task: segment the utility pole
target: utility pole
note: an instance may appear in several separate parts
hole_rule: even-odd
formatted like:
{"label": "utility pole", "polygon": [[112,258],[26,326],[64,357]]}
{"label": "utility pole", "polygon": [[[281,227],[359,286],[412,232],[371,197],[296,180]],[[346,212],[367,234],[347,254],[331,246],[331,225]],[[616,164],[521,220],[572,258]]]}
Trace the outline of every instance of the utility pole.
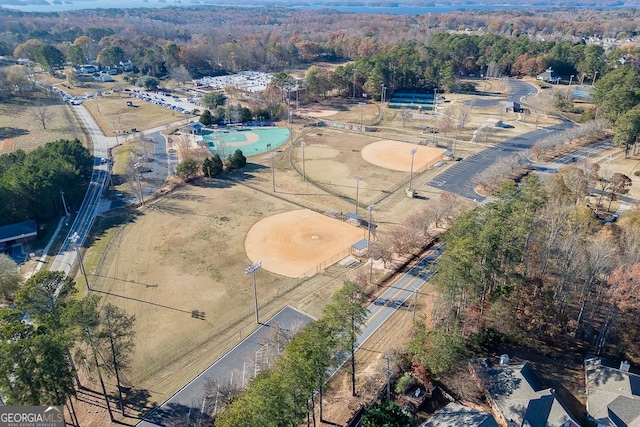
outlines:
{"label": "utility pole", "polygon": [[61,196],[63,205],[65,212],[65,216],[67,217],[69,216],[69,212],[67,208],[66,202],[64,196],[64,192],[62,191],[60,191]]}
{"label": "utility pole", "polygon": [[367,246],[370,259],[370,273],[369,280],[370,284],[372,282],[373,266],[373,261],[374,261],[372,248],[371,247],[371,230],[372,216],[372,212],[375,208],[377,206],[373,205],[368,205],[367,209],[369,213],[368,226],[368,241]]}
{"label": "utility pole", "polygon": [[107,409],[111,420],[113,423],[114,418],[109,402],[104,381],[100,369],[97,354],[90,329],[86,327],[85,332],[87,336],[90,346],[92,349],[94,360],[99,378],[103,391]]}
{"label": "utility pole", "polygon": [[85,280],[88,294],[91,292],[90,284],[89,283],[86,272],[85,267],[84,269],[83,259],[79,249],[78,242],[78,241],[80,237],[78,233],[74,232],[70,238],[69,238],[72,244],[74,245],[79,261],[80,268]]}
{"label": "utility pole", "polygon": [[355,214],[357,215],[359,203],[359,183],[362,178],[360,175],[356,175],[355,177],[356,181],[356,195]]}
{"label": "utility pole", "polygon": [[390,368],[390,364],[391,358],[387,353],[383,357],[384,361],[385,359],[387,363],[386,373],[387,377],[387,382],[386,386],[387,390],[387,401],[390,401],[391,399],[390,387],[391,381],[391,376],[392,372]]}

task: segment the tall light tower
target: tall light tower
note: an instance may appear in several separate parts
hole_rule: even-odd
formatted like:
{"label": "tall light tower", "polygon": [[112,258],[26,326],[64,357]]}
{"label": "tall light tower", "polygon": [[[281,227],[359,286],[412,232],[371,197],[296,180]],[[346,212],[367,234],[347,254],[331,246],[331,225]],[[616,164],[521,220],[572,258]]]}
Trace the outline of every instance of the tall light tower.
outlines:
{"label": "tall light tower", "polygon": [[385,94],[386,88],[383,82],[381,85],[381,104],[384,104],[385,100]]}
{"label": "tall light tower", "polygon": [[135,163],[133,167],[136,171],[136,176],[139,190],[141,205],[143,207],[145,206],[142,189],[141,187],[140,176],[140,169],[141,165],[138,161],[138,163]]}
{"label": "tall light tower", "polygon": [[434,103],[433,110],[434,120],[433,133],[432,142],[435,147],[435,136],[437,129],[437,88],[435,88],[434,91]]}
{"label": "tall light tower", "polygon": [[249,275],[249,274],[253,276],[254,300],[255,311],[256,323],[259,324],[259,317],[258,304],[257,293],[256,278],[256,274],[262,267],[262,262],[260,261],[245,268],[245,274]]}
{"label": "tall light tower", "polygon": [[368,225],[368,241],[367,246],[370,259],[370,271],[369,282],[372,282],[373,264],[374,259],[373,258],[373,252],[371,248],[371,231],[372,215],[372,211],[377,207],[373,204],[367,207],[367,211],[369,212]]}
{"label": "tall light tower", "polygon": [[360,125],[360,132],[362,135],[363,131],[363,115],[364,105],[367,103],[361,102],[357,103],[361,106],[361,110]]}
{"label": "tall light tower", "polygon": [[303,181],[307,182],[306,181],[306,177],[305,162],[305,148],[306,144],[305,141],[301,141],[300,144],[302,148],[302,163]]}
{"label": "tall light tower", "polygon": [[272,175],[272,186],[274,194],[276,192],[275,175],[275,159],[277,155],[278,154],[274,152],[270,152],[271,163]]}
{"label": "tall light tower", "polygon": [[410,176],[409,187],[409,191],[413,190],[412,189],[413,168],[414,162],[414,158],[416,151],[417,153],[417,148],[412,148],[410,151],[411,157]]}
{"label": "tall light tower", "polygon": [[355,213],[357,216],[359,201],[359,183],[362,178],[360,175],[356,175],[355,177],[356,181],[356,196]]}
{"label": "tall light tower", "polygon": [[84,269],[83,259],[79,249],[78,242],[80,237],[78,233],[74,232],[69,238],[70,242],[73,244],[76,251],[77,256],[78,256],[80,268],[85,280],[87,286],[88,294],[91,291],[85,268]]}
{"label": "tall light tower", "polygon": [[356,78],[357,68],[354,68],[353,73],[353,89],[352,96],[355,100],[356,84]]}

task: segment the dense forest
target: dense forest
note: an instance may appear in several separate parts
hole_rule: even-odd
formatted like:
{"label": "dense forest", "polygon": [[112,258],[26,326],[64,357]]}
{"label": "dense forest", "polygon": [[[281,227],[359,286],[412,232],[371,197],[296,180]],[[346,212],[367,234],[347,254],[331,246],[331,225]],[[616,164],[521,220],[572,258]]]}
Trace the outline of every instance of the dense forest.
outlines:
{"label": "dense forest", "polygon": [[59,140],[50,142],[28,154],[21,150],[0,156],[0,226],[29,219],[44,220],[58,217],[64,214],[64,208],[60,194],[62,191],[69,206],[76,206],[82,201],[86,187],[92,172],[93,158],[85,147],[78,141]]}

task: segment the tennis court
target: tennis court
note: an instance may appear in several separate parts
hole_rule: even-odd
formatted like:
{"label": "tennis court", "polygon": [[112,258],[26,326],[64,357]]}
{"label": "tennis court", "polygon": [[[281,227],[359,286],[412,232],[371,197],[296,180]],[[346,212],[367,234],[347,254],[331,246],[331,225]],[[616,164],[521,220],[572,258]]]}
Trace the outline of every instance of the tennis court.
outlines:
{"label": "tennis court", "polygon": [[212,153],[217,153],[223,158],[232,154],[236,149],[240,149],[246,157],[262,154],[276,149],[286,143],[289,139],[290,133],[288,128],[268,127],[235,128],[219,129],[203,132],[203,141]]}

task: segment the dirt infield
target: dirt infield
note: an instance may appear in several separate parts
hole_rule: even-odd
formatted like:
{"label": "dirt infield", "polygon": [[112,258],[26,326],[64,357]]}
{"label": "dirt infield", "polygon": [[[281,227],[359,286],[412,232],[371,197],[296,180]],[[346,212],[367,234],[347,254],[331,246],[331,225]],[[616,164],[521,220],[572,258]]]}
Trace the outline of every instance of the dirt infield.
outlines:
{"label": "dirt infield", "polygon": [[414,144],[391,140],[381,140],[368,145],[362,149],[361,154],[363,159],[372,164],[385,168],[398,171],[409,172],[411,169],[411,151],[414,147],[417,150],[413,156],[413,171],[418,170],[425,166],[430,165],[442,159],[443,154],[446,150],[440,148],[424,146],[417,146]]}
{"label": "dirt infield", "polygon": [[338,110],[332,110],[328,109],[330,110],[308,110],[306,114],[309,117],[316,118],[320,118],[329,117],[338,114]]}
{"label": "dirt infield", "polygon": [[261,261],[264,269],[274,273],[289,277],[304,277],[306,273],[314,269],[319,264],[326,262],[325,267],[338,261],[343,257],[348,255],[348,250],[352,244],[363,238],[363,229],[306,209],[302,209],[270,216],[259,221],[250,228],[245,241],[245,248],[248,258],[253,262]]}

